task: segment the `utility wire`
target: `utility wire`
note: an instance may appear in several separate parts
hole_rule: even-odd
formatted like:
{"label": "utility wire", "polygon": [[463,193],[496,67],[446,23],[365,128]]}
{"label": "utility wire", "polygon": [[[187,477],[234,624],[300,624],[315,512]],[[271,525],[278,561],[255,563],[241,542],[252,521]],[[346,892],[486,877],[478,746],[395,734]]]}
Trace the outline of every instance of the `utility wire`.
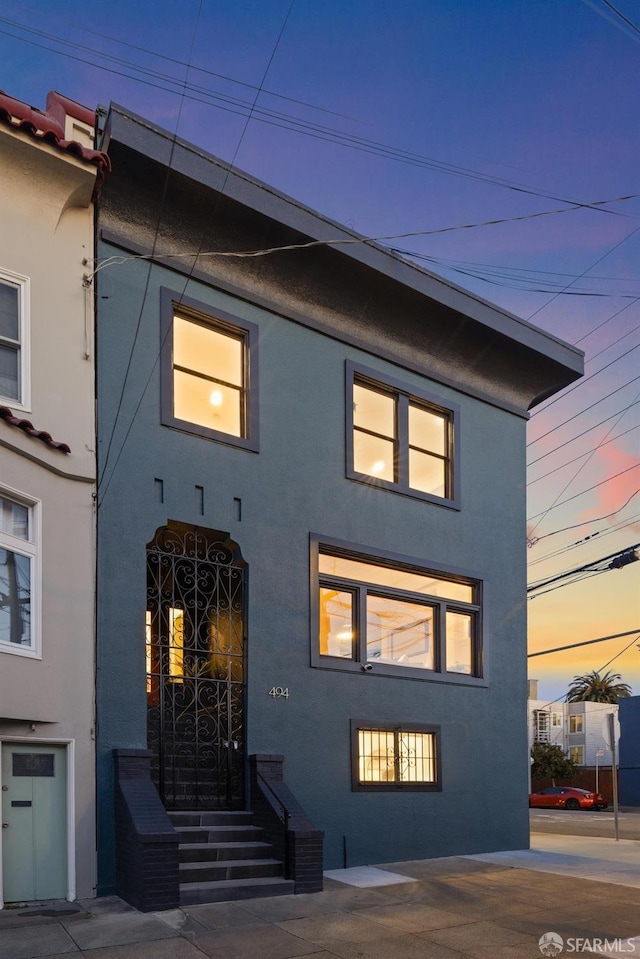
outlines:
{"label": "utility wire", "polygon": [[532,516],[526,522],[530,522],[540,516],[543,517],[550,511],[576,499],[590,492],[635,469],[640,468],[640,461],[621,471],[606,478],[600,482],[560,502],[556,502],[546,510]]}
{"label": "utility wire", "polygon": [[[144,308],[148,294],[152,267],[150,262],[146,277],[142,300],[138,314],[134,337],[130,351],[111,433],[108,442],[102,470],[98,480],[98,489],[108,468],[109,459],[121,412],[133,358],[140,331]],[[184,96],[181,98],[166,171],[151,250],[155,250],[164,210],[179,126],[184,102]],[[185,76],[185,90],[188,78],[189,68],[202,11],[203,0],[199,0],[198,10],[190,44]]]}
{"label": "utility wire", "polygon": [[[602,420],[585,430],[581,433],[574,436],[560,444],[556,447],[533,460],[530,460],[527,465],[528,468],[545,459],[550,456],[596,429],[618,416],[621,411],[616,412]],[[626,407],[623,412],[627,412],[637,405],[639,401],[635,400]],[[533,445],[536,440],[527,445]]]}
{"label": "utility wire", "polygon": [[623,353],[595,372],[587,377],[582,378],[574,385],[556,397],[547,402],[542,410],[536,410],[531,414],[530,419],[541,412],[545,412],[553,405],[557,402],[564,399],[576,389],[591,381],[597,376],[608,369],[616,363],[628,356],[636,350],[640,348],[640,342]]}
{"label": "utility wire", "polygon": [[[158,363],[167,339],[172,330],[172,324],[169,325],[150,371],[122,442],[109,478],[103,491],[98,505],[103,502],[114,476],[135,420]],[[251,112],[246,119],[242,133],[236,146],[232,160],[227,169],[225,177],[217,195],[212,217],[216,214],[228,180],[248,127],[251,117]],[[254,106],[258,99],[292,11],[296,0],[291,0],[289,7],[265,69],[261,83],[255,95]],[[190,271],[185,280],[179,299],[181,303],[191,278],[200,252],[195,257]],[[141,317],[148,289],[147,283],[139,317]],[[203,230],[200,240],[199,249],[201,249],[205,234]],[[126,377],[123,386],[121,396],[123,395],[126,384]],[[106,464],[101,479],[105,478]],[[153,266],[151,261],[149,267],[149,275]],[[112,436],[118,423],[116,419]]]}
{"label": "utility wire", "polygon": [[585,646],[596,644],[614,639],[626,637],[630,635],[634,635],[634,641],[640,634],[640,629],[635,629],[602,637],[588,641],[584,641],[527,654],[527,658],[533,658],[549,654]]}
{"label": "utility wire", "polygon": [[535,484],[585,457],[591,453],[594,453],[602,448],[632,432],[640,427],[640,423],[638,423],[623,432],[618,434],[614,437],[607,438],[596,447],[583,453],[576,457],[533,479],[527,481],[527,488]]}
{"label": "utility wire", "polygon": [[[558,195],[474,170],[399,149],[384,143],[344,133],[338,130],[309,122],[275,111],[263,110],[226,96],[191,85],[188,89],[195,89],[220,102],[213,103],[185,91],[183,95],[188,99],[243,116],[247,116],[270,125],[316,138],[411,165],[424,167],[439,172],[475,179],[510,190],[575,205],[575,201]],[[2,22],[20,30],[62,44],[85,50],[106,60],[123,64],[139,73],[161,79],[174,85],[178,82],[170,77],[80,44],[76,44],[52,34],[42,32],[6,18],[0,18]],[[175,92],[167,87],[97,63],[92,59],[85,59],[4,31],[0,31],[10,38],[89,65],[95,68],[142,83],[169,93]],[[616,211],[602,210],[615,215],[623,215]]]}
{"label": "utility wire", "polygon": [[[527,448],[539,442],[544,438],[590,410],[605,400],[616,394],[630,385],[640,379],[640,375],[628,381],[586,407],[566,420],[550,429],[546,432],[527,444]],[[626,412],[630,407],[621,412]],[[635,405],[636,400],[631,405]]]}
{"label": "utility wire", "polygon": [[[207,257],[230,258],[255,258],[285,252],[321,247],[365,244],[400,238],[436,235],[451,232],[526,220],[572,212],[577,209],[586,208],[587,204],[577,204],[573,206],[510,217],[427,230],[415,231],[399,234],[389,234],[365,237],[361,236],[344,237],[326,240],[316,240],[248,251],[200,251],[154,252],[147,254],[114,255],[99,263],[92,272],[86,275],[85,279],[90,282],[95,275],[110,266],[120,265],[133,260],[160,258],[165,259],[175,258],[194,259],[194,263],[199,258]],[[622,202],[636,198],[639,194],[623,196],[591,203],[589,208],[615,202]],[[227,177],[232,171],[229,167]]]}
{"label": "utility wire", "polygon": [[592,519],[584,521],[580,523],[570,525],[562,528],[542,535],[531,540],[528,545],[533,546],[542,540],[558,534],[564,532],[579,528],[583,526],[602,521],[616,515],[624,509],[632,500],[636,496],[640,493],[640,488],[632,493],[626,501],[614,512]]}

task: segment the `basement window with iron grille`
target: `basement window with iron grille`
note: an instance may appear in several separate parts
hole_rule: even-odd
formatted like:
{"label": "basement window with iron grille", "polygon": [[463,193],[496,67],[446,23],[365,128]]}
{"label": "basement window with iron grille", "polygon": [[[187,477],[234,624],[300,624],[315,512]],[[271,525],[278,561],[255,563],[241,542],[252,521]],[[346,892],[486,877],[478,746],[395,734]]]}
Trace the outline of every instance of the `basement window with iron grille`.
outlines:
{"label": "basement window with iron grille", "polygon": [[390,725],[351,720],[352,744],[352,787],[354,791],[385,791],[394,790],[441,791],[440,742],[440,727],[428,725]]}

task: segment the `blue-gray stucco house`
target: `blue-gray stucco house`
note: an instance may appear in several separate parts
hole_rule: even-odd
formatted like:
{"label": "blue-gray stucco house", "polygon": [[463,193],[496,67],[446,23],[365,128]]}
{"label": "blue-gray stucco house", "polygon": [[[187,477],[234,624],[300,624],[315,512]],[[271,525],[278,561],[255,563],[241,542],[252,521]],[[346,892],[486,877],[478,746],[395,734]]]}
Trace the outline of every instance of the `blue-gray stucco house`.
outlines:
{"label": "blue-gray stucco house", "polygon": [[[252,811],[280,856],[255,843],[244,858],[284,859],[285,891],[318,889],[323,833],[325,869],[522,847],[528,845],[526,699],[525,522],[525,427],[529,408],[582,375],[583,353],[367,240],[120,107],[110,107],[103,142],[114,167],[101,196],[96,283],[99,447],[97,744],[100,892],[118,891],[145,909],[176,902],[179,874],[182,902],[256,894],[257,887],[230,844]],[[235,865],[216,870],[209,860],[226,858]]]}

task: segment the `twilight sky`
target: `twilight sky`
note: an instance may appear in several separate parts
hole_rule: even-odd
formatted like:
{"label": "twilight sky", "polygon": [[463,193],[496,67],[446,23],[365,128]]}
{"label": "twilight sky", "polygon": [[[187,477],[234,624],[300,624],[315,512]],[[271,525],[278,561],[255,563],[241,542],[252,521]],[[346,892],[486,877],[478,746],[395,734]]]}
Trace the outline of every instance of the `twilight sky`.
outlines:
{"label": "twilight sky", "polygon": [[[553,0],[292,0],[17,0],[0,0],[0,89],[41,109],[51,88],[92,107],[117,102],[369,237],[414,233],[424,234],[385,242],[435,272],[585,350],[586,380],[536,410],[528,427],[530,582],[540,582],[640,543],[640,24],[637,0]],[[640,628],[640,562],[541,593],[529,602],[531,652]],[[539,679],[541,698],[561,697],[574,675],[608,665],[640,694],[640,637],[631,636],[530,660],[530,676]]]}

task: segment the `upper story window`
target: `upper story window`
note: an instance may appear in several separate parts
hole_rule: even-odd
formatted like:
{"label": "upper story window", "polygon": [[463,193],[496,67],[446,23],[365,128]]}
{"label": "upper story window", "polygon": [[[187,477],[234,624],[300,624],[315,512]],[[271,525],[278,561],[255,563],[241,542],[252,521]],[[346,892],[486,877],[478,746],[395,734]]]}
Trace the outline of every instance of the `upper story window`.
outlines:
{"label": "upper story window", "polygon": [[583,715],[571,715],[569,718],[569,730],[570,734],[583,733]]}
{"label": "upper story window", "polygon": [[342,546],[314,542],[311,563],[317,569],[316,627],[312,658],[312,665],[327,668],[373,672],[377,674],[477,684],[483,677],[481,618],[481,584],[477,580],[423,569],[405,561],[353,553]]}
{"label": "upper story window", "polygon": [[258,439],[257,396],[257,327],[218,310],[213,314],[208,307],[168,290],[162,290],[162,422],[166,425],[256,451]]}
{"label": "upper story window", "polygon": [[562,722],[563,717],[561,713],[553,712],[552,715],[552,726],[557,727],[561,727],[563,723]]}
{"label": "upper story window", "polygon": [[347,363],[347,408],[348,454],[347,473],[350,478],[402,492],[423,499],[454,505],[457,498],[455,459],[456,423],[457,409],[441,407],[429,394],[413,389],[408,389],[395,381]]}
{"label": "upper story window", "polygon": [[28,370],[29,322],[29,282],[27,278],[5,271],[0,271],[0,402],[6,402],[9,406],[27,409],[30,403]]}
{"label": "upper story window", "polygon": [[0,651],[31,655],[37,655],[36,604],[37,577],[36,570],[37,556],[35,506],[0,490]]}

